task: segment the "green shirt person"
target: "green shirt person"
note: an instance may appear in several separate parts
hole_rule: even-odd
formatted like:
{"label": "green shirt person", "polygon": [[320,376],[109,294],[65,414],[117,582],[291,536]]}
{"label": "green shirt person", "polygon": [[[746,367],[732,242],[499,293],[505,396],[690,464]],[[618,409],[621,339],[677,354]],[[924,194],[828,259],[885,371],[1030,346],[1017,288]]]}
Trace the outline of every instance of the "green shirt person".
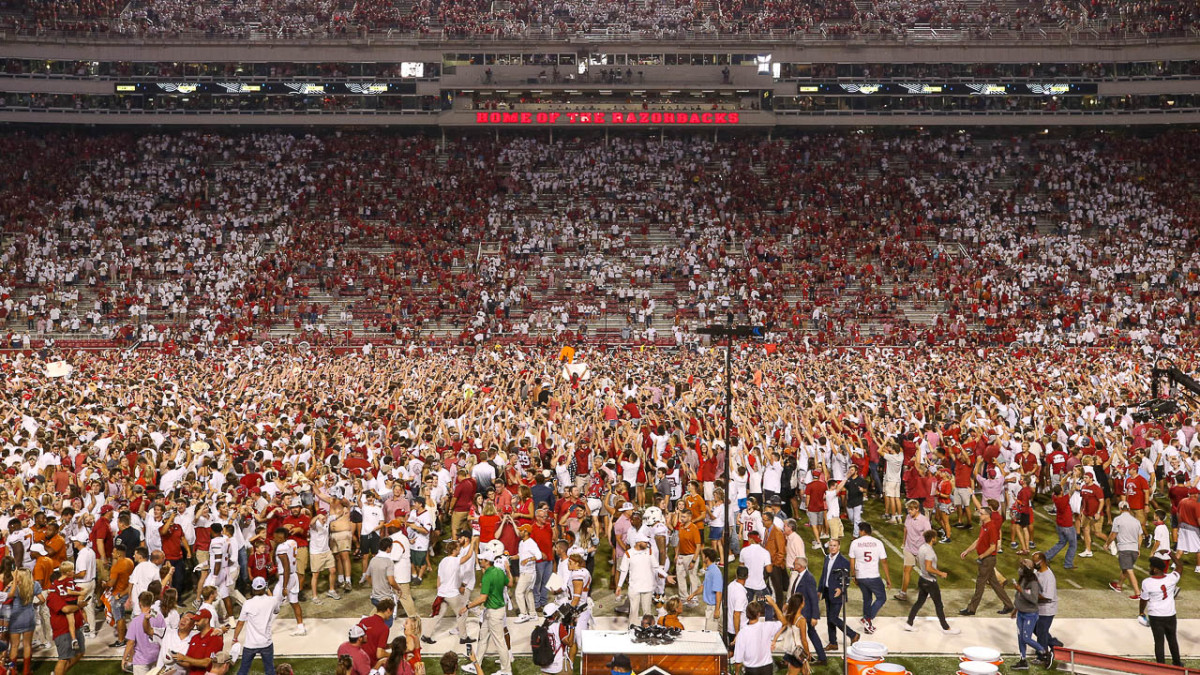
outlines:
{"label": "green shirt person", "polygon": [[501,553],[498,559],[488,552],[479,554],[479,559],[484,567],[480,589],[481,594],[466,605],[461,612],[466,612],[483,604],[484,609],[480,629],[478,655],[481,661],[491,645],[494,646],[499,655],[502,673],[512,673],[511,654],[504,637],[506,608],[505,591],[510,582],[508,574],[503,567],[496,565],[496,560],[506,560]]}

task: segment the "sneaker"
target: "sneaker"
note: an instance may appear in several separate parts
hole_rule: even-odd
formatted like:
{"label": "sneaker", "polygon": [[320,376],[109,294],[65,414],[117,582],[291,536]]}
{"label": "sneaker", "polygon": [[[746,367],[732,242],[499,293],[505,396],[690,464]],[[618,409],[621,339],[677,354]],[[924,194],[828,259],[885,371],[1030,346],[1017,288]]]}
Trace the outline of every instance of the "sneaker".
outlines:
{"label": "sneaker", "polygon": [[299,623],[291,632],[290,635],[295,636],[307,636],[307,631],[305,626],[303,623]]}
{"label": "sneaker", "polygon": [[1108,585],[1110,589],[1119,594],[1123,593],[1122,585],[1118,582],[1110,582]]}
{"label": "sneaker", "polygon": [[422,642],[428,644],[432,645],[436,643],[435,642],[434,640],[426,636],[422,636],[421,639]]}
{"label": "sneaker", "polygon": [[458,632],[457,628],[453,628],[449,630],[449,635],[453,636],[457,636]]}
{"label": "sneaker", "polygon": [[914,625],[906,622],[903,627],[905,631],[911,632],[915,632],[919,629]]}
{"label": "sneaker", "polygon": [[1140,600],[1140,594],[1133,594],[1127,597],[1132,600]]}
{"label": "sneaker", "polygon": [[868,624],[863,627],[863,632],[870,635],[874,634],[876,631],[875,627],[871,624]]}
{"label": "sneaker", "polygon": [[962,631],[958,628],[954,627],[949,627],[951,628],[946,628],[942,629],[942,633],[948,635],[960,635]]}
{"label": "sneaker", "polygon": [[324,604],[324,600],[318,596],[314,596],[311,601],[311,605],[319,606]]}
{"label": "sneaker", "polygon": [[997,614],[1002,615],[1011,615],[1015,610],[1012,606],[1007,608],[1003,608],[997,611]]}
{"label": "sneaker", "polygon": [[[110,648],[123,648],[126,644],[124,640],[117,640],[107,646]],[[36,641],[33,648],[38,649]]]}
{"label": "sneaker", "polygon": [[526,614],[521,614],[513,621],[518,624],[524,623],[529,621],[533,618]]}
{"label": "sneaker", "polygon": [[699,605],[699,601],[695,599],[693,599],[685,601],[684,605],[688,607],[695,607]]}
{"label": "sneaker", "polygon": [[[1091,551],[1085,551],[1078,554],[1078,557],[1085,558],[1091,558],[1095,556]],[[1196,572],[1200,572],[1200,567],[1198,567]]]}
{"label": "sneaker", "polygon": [[944,536],[939,539],[939,543],[942,544],[947,544],[952,542],[951,538],[947,536]]}
{"label": "sneaker", "polygon": [[475,640],[469,637],[462,637],[464,638],[460,638],[459,643],[462,644],[471,644],[475,642]]}
{"label": "sneaker", "polygon": [[1197,565],[1194,571],[1196,572],[1194,573],[1200,574],[1200,565]]}
{"label": "sneaker", "polygon": [[[733,562],[737,560],[737,556],[735,554],[731,554],[728,558],[728,562],[732,563]],[[1198,568],[1198,571],[1200,571],[1200,568]]]}
{"label": "sneaker", "polygon": [[1149,622],[1147,616],[1144,614],[1137,616],[1138,623],[1144,627],[1149,627]]}
{"label": "sneaker", "polygon": [[966,608],[961,609],[958,613],[961,616],[973,616],[977,612]]}
{"label": "sneaker", "polygon": [[893,595],[893,599],[900,601],[906,601],[908,597],[906,592],[899,592]]}
{"label": "sneaker", "polygon": [[1018,547],[1018,543],[1014,541],[1013,541],[1011,542],[1010,543],[1010,548],[1015,549],[1019,548]]}
{"label": "sneaker", "polygon": [[1011,670],[1029,670],[1029,665],[1027,659],[1021,659],[1015,664],[1011,668]]}
{"label": "sneaker", "polygon": [[1071,570],[1075,569],[1075,565],[1065,565],[1064,563],[1063,568],[1065,570]]}
{"label": "sneaker", "polygon": [[335,590],[331,589],[324,594],[330,598],[334,600],[340,600],[341,597]]}

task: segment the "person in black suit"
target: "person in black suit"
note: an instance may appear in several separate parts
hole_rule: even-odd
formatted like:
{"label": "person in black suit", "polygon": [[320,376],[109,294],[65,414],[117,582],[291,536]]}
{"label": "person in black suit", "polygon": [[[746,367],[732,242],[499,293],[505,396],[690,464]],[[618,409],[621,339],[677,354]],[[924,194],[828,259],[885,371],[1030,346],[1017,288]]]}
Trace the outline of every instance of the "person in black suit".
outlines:
{"label": "person in black suit", "polygon": [[825,649],[832,651],[839,649],[837,635],[838,629],[844,630],[852,643],[857,642],[860,637],[858,633],[844,623],[842,619],[842,604],[845,600],[841,583],[842,578],[848,578],[850,573],[849,559],[840,554],[840,542],[832,538],[827,545],[827,553],[817,589],[825,603],[829,642]]}
{"label": "person in black suit", "polygon": [[809,572],[807,559],[799,556],[794,562],[794,568],[797,573],[793,577],[789,595],[800,595],[804,598],[801,614],[805,621],[805,626],[809,641],[815,650],[817,658],[816,665],[823,665],[827,663],[825,650],[816,629],[820,618],[819,596],[816,579]]}

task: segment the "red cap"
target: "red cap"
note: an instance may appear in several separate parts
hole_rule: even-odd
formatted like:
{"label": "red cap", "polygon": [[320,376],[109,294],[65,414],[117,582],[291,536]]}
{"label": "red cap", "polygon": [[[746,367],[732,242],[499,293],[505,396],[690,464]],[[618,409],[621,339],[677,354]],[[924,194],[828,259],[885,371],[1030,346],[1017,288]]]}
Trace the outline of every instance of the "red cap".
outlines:
{"label": "red cap", "polygon": [[202,609],[194,614],[196,620],[206,619],[211,620],[212,616],[211,612],[207,609]]}

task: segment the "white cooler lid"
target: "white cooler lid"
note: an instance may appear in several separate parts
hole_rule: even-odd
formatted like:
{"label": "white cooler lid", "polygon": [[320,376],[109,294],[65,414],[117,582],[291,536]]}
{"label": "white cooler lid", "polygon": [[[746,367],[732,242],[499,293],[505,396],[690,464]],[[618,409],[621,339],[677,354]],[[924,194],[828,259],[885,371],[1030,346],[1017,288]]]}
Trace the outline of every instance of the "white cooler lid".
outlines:
{"label": "white cooler lid", "polygon": [[980,661],[967,661],[959,663],[959,671],[968,675],[996,675],[998,672],[998,667],[992,663]]}
{"label": "white cooler lid", "polygon": [[886,645],[878,642],[864,641],[860,641],[850,647],[851,656],[858,656],[866,659],[883,658],[887,656],[888,652]]}
{"label": "white cooler lid", "polygon": [[886,663],[882,663],[874,666],[875,673],[897,673],[902,675],[908,672],[904,666],[898,664]]}
{"label": "white cooler lid", "polygon": [[963,656],[971,661],[993,662],[999,660],[1002,653],[998,650],[990,647],[976,646],[963,648]]}

